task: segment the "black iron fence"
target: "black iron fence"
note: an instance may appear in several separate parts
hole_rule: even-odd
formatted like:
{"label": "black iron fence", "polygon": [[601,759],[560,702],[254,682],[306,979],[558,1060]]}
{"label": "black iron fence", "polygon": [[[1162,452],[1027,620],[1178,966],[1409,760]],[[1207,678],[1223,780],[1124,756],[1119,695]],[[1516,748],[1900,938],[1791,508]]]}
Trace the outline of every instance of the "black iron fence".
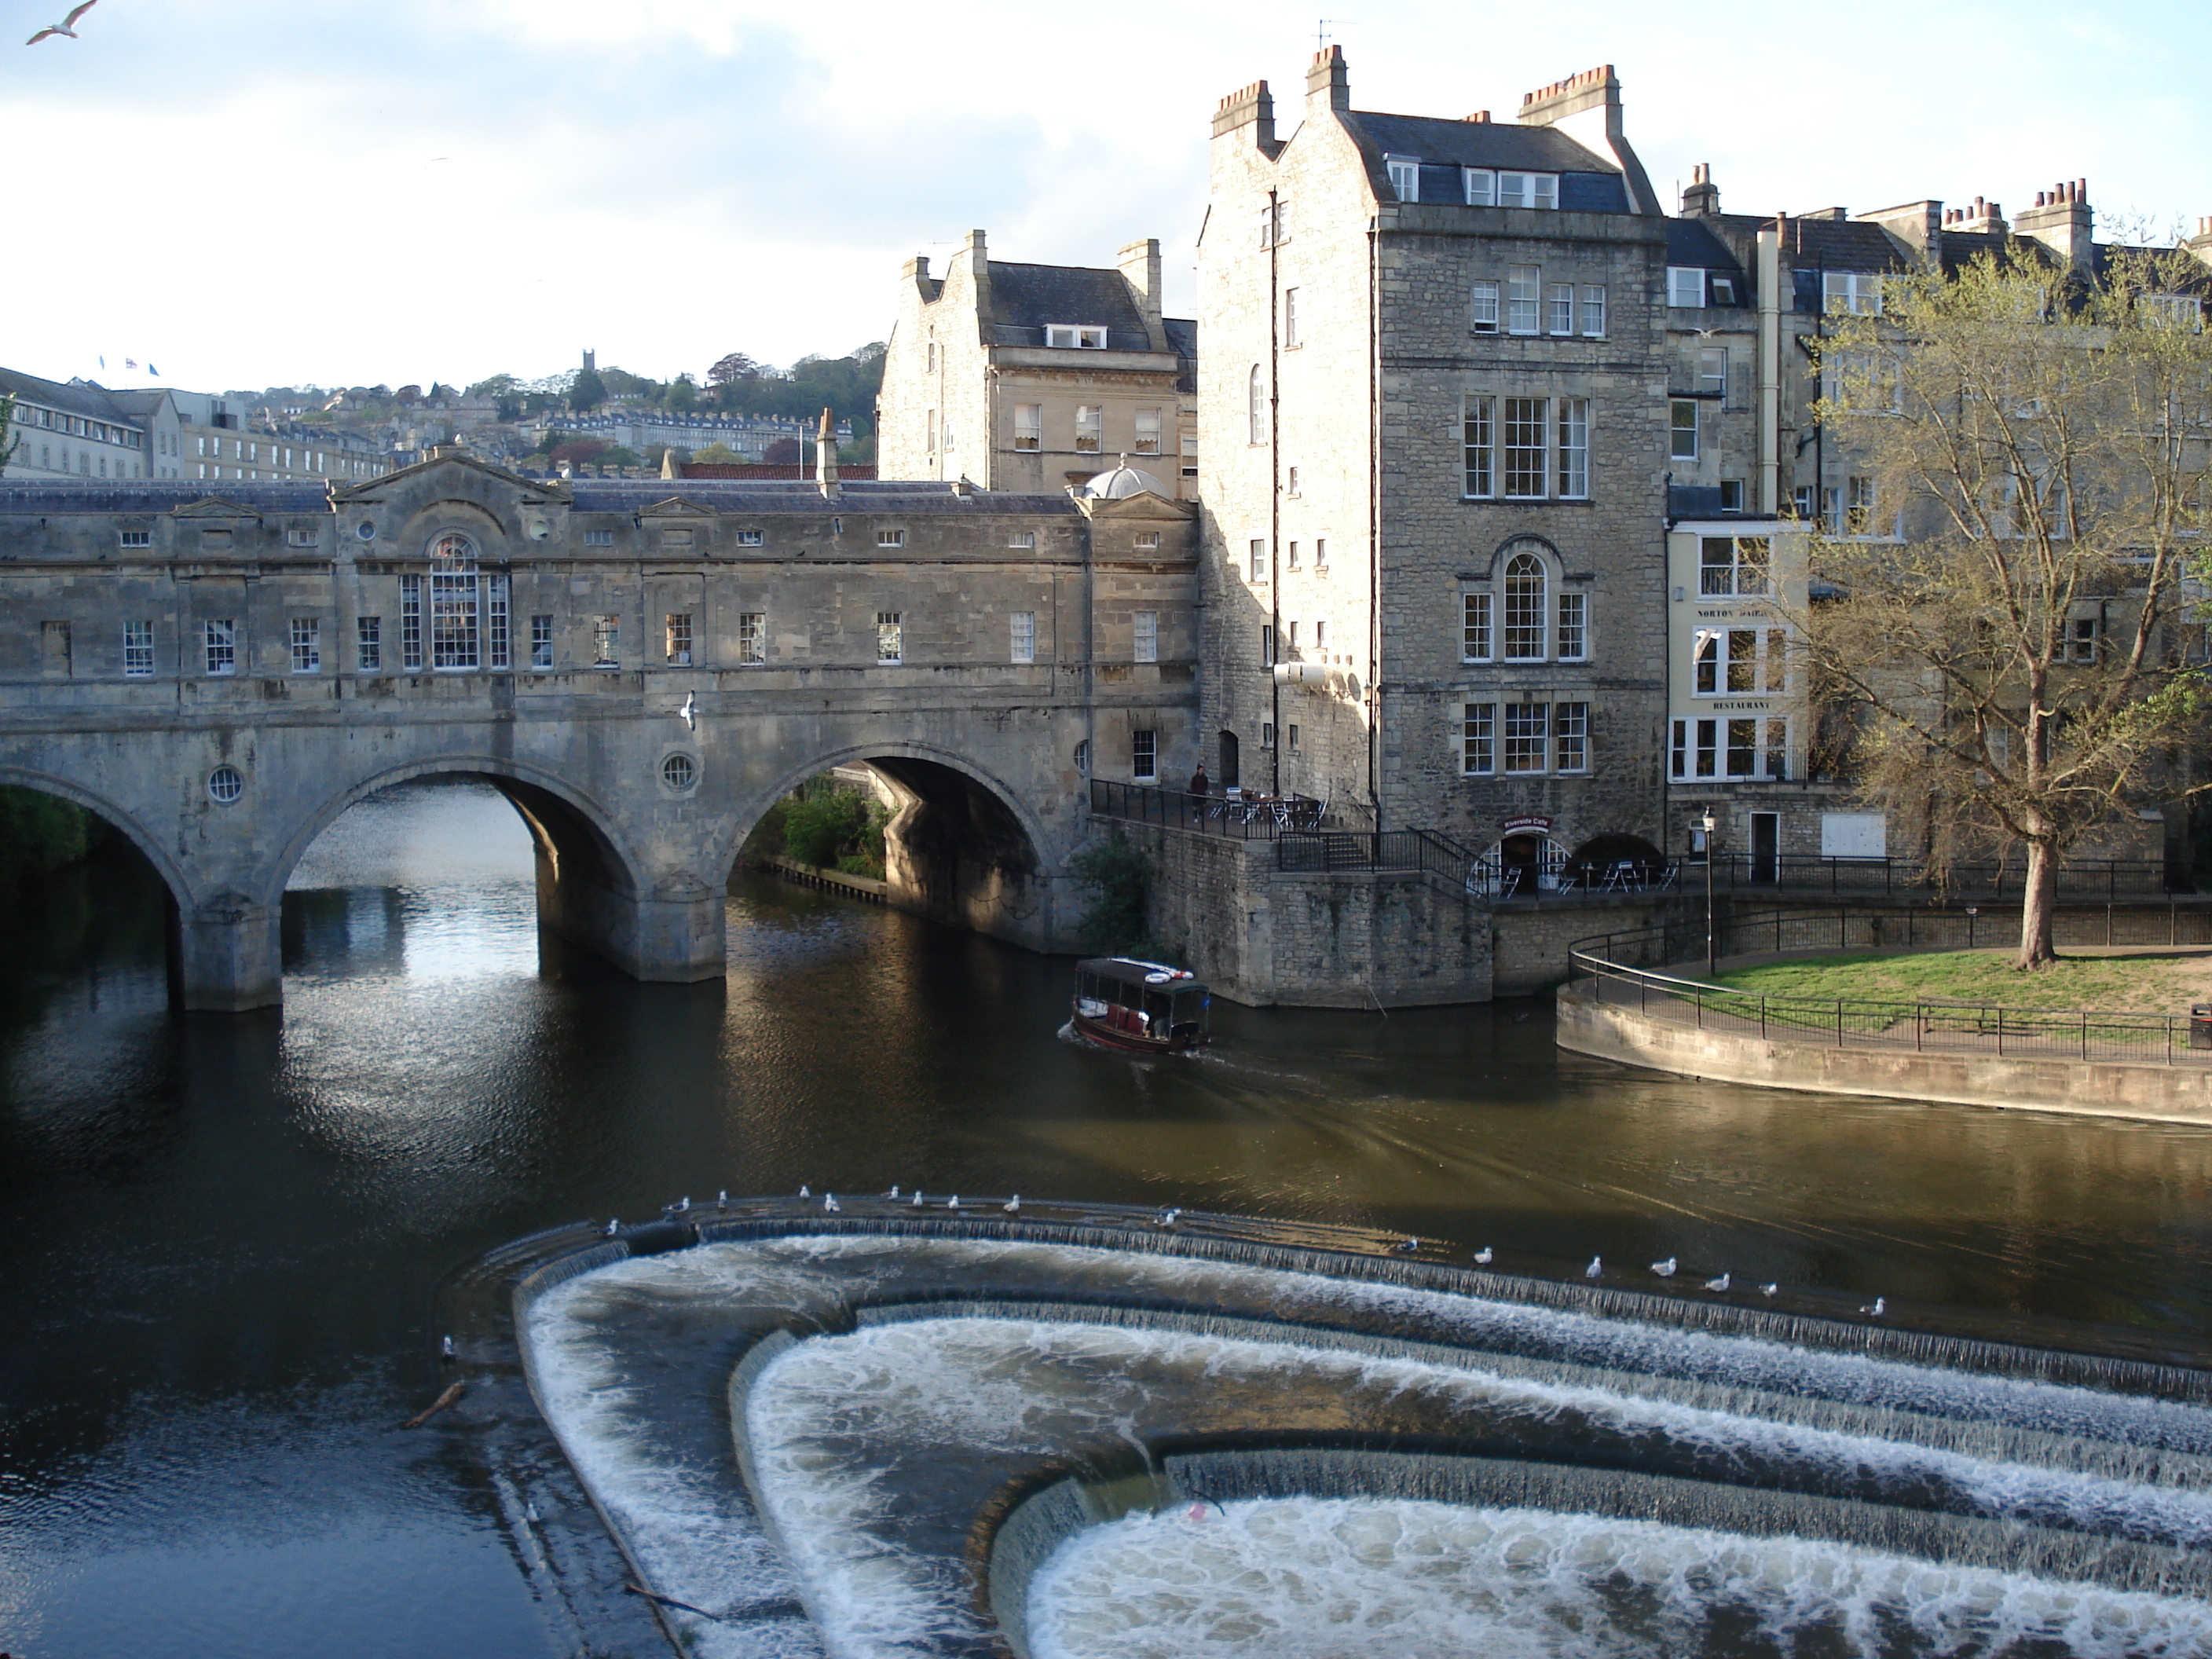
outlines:
{"label": "black iron fence", "polygon": [[[2212,1066],[2212,1017],[2024,1008],[1993,1003],[1761,995],[1656,969],[1705,951],[1702,920],[1591,938],[1570,947],[1570,988],[1601,1004],[1634,1007],[1644,1017],[1686,1026],[1828,1046]],[[2008,943],[2018,935],[2019,914],[1976,912],[1774,913],[1722,921],[1715,942],[1718,956],[1839,952],[1887,949],[1969,949]],[[2171,906],[2058,912],[2057,933],[2059,945],[2212,945],[2212,911]]]}
{"label": "black iron fence", "polygon": [[[2002,899],[2025,890],[2024,860],[1964,860],[1939,873],[1910,860],[1723,853],[1712,865],[1716,887],[1727,890],[1765,888],[1819,890],[1838,895],[1895,894],[1941,890]],[[2166,866],[2160,860],[2076,860],[2060,865],[2057,883],[2061,896],[2106,897],[2160,894],[2167,890]],[[1706,868],[1703,860],[1677,860],[1678,885],[1702,885]]]}
{"label": "black iron fence", "polygon": [[1325,822],[1326,803],[1304,797],[1273,798],[1226,793],[1195,794],[1179,790],[1092,779],[1090,787],[1092,814],[1129,822],[1161,824],[1235,839],[1273,841],[1286,834],[1315,831]]}
{"label": "black iron fence", "polygon": [[1429,871],[1463,883],[1474,858],[1470,850],[1438,832],[1423,830],[1376,832],[1285,833],[1277,839],[1277,868],[1288,872],[1322,872],[1357,870],[1384,872]]}

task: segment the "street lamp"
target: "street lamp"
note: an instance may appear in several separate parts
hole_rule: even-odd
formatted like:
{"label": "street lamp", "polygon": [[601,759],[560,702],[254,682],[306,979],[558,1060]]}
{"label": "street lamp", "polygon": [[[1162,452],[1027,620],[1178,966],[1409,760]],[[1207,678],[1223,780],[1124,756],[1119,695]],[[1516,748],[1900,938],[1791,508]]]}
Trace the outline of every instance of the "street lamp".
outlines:
{"label": "street lamp", "polygon": [[1709,982],[1717,976],[1717,961],[1714,886],[1715,839],[1719,823],[1713,810],[1708,806],[1701,821],[1705,839],[1707,975]]}

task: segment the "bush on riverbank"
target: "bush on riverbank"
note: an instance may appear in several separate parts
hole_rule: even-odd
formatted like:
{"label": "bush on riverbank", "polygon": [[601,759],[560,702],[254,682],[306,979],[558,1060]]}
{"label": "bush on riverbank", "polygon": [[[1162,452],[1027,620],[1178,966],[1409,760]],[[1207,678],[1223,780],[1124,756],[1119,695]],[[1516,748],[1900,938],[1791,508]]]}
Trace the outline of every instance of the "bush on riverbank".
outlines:
{"label": "bush on riverbank", "polygon": [[1976,950],[1875,956],[1856,954],[1807,957],[1725,971],[1719,979],[1734,989],[1769,996],[1901,1001],[1924,1000],[1980,1002],[2011,1007],[2181,1014],[2192,1003],[2212,1002],[2212,953],[2165,952],[2121,956],[2067,955],[2029,976],[2015,970],[2009,950]]}
{"label": "bush on riverbank", "polygon": [[99,842],[105,826],[88,811],[58,797],[19,787],[0,786],[0,894],[12,897],[23,882],[51,874],[83,860]]}
{"label": "bush on riverbank", "polygon": [[1174,950],[1152,935],[1147,926],[1152,872],[1147,857],[1117,835],[1082,849],[1070,862],[1069,872],[1091,900],[1079,927],[1086,947],[1102,952],[1172,962]]}
{"label": "bush on riverbank", "polygon": [[843,873],[884,880],[886,872],[885,830],[891,815],[882,804],[826,777],[811,780],[777,807],[783,855],[813,868],[833,868]]}

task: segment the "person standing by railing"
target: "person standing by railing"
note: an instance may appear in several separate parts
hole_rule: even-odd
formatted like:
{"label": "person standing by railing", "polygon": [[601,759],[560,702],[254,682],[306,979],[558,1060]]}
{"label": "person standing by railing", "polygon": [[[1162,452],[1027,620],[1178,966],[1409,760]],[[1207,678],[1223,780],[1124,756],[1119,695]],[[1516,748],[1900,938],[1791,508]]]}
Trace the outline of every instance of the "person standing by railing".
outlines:
{"label": "person standing by railing", "polygon": [[1198,763],[1188,782],[1188,793],[1193,798],[1192,814],[1194,824],[1203,829],[1206,811],[1206,799],[1210,791],[1210,781],[1201,759]]}

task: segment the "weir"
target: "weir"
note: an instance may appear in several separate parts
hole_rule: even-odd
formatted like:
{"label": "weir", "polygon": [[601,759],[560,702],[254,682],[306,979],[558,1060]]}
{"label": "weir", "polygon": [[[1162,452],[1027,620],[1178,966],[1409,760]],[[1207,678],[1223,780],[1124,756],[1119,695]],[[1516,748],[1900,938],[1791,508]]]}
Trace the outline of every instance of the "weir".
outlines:
{"label": "weir", "polygon": [[[498,1251],[458,1279],[447,1300],[482,1417],[502,1490],[538,1485],[530,1515],[568,1513],[565,1550],[542,1521],[521,1528],[526,1557],[573,1564],[558,1593],[588,1626],[594,1597],[634,1620],[636,1587],[684,1651],[709,1654],[1387,1655],[1493,1651],[1729,1656],[1774,1653],[2186,1654],[2212,1645],[2212,1373],[2182,1365],[1820,1317],[1792,1297],[1650,1294],[1629,1273],[1590,1285],[1472,1267],[1358,1231],[1085,1206],[843,1199],[686,1205],[644,1226],[567,1229]],[[554,1460],[521,1429],[537,1407],[590,1502],[561,1503]],[[621,1567],[590,1565],[593,1510],[621,1551]]]}

